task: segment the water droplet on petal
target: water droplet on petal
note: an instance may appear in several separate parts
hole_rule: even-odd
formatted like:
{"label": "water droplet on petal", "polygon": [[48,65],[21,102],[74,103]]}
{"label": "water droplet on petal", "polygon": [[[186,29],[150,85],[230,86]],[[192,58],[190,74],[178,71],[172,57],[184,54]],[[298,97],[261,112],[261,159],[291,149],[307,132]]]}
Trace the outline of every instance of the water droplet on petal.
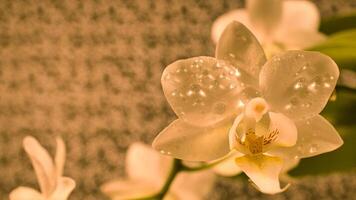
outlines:
{"label": "water droplet on petal", "polygon": [[240,107],[240,108],[245,106],[244,102],[240,100],[238,102],[238,107]]}
{"label": "water droplet on petal", "polygon": [[298,54],[297,56],[301,58],[302,58],[306,57],[302,54]]}
{"label": "water droplet on petal", "polygon": [[203,90],[199,90],[199,95],[203,97],[204,97],[208,96],[206,94]]}
{"label": "water droplet on petal", "polygon": [[236,57],[233,53],[229,53],[229,55],[231,58],[235,58]]}
{"label": "water droplet on petal", "polygon": [[313,154],[314,153],[317,151],[318,147],[316,144],[312,144],[309,149],[309,153]]}
{"label": "water droplet on petal", "polygon": [[191,96],[195,93],[191,90],[188,90],[186,94],[187,96]]}
{"label": "water droplet on petal", "polygon": [[222,114],[224,113],[226,109],[226,105],[225,104],[220,102],[221,103],[216,103],[214,106],[213,111],[214,109],[214,113],[218,114]]}
{"label": "water droplet on petal", "polygon": [[287,110],[291,109],[292,105],[293,104],[288,103],[290,104],[288,104],[283,108]]}
{"label": "water droplet on petal", "polygon": [[294,90],[295,88],[296,90],[301,88],[302,87],[302,83],[301,82],[297,82],[294,86]]}
{"label": "water droplet on petal", "polygon": [[308,90],[312,92],[316,92],[316,82],[312,82],[312,83],[308,85]]}
{"label": "water droplet on petal", "polygon": [[324,87],[326,88],[330,88],[332,86],[328,83],[324,83]]}

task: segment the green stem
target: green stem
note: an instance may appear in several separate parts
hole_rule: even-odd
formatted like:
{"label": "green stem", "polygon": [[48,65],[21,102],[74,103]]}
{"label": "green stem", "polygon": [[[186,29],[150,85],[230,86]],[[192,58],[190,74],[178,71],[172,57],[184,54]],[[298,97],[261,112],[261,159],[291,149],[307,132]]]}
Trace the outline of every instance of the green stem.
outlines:
{"label": "green stem", "polygon": [[181,160],[177,159],[174,159],[173,161],[173,165],[169,175],[164,185],[161,189],[160,192],[154,195],[138,199],[135,200],[162,200],[168,192],[174,180],[179,173],[183,171],[189,172],[193,172],[202,170],[210,168],[223,161],[227,158],[227,157],[214,162],[207,164],[202,164],[201,166],[197,167],[190,167],[183,164]]}
{"label": "green stem", "polygon": [[182,161],[177,159],[174,159],[173,161],[172,168],[168,177],[164,185],[160,191],[160,192],[154,195],[142,198],[136,199],[137,200],[162,200],[165,196],[169,190],[174,180],[180,171],[182,171],[183,167]]}
{"label": "green stem", "polygon": [[174,159],[173,164],[173,166],[171,171],[163,187],[157,196],[160,197],[157,199],[163,199],[163,198],[167,193],[174,180],[180,171],[182,171],[183,167],[182,161],[177,159]]}

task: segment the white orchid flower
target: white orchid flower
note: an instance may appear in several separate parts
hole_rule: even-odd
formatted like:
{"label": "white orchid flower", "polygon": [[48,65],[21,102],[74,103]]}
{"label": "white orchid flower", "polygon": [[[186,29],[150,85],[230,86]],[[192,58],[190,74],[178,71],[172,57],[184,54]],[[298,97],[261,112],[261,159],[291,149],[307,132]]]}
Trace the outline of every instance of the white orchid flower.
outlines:
{"label": "white orchid flower", "polygon": [[[154,150],[149,146],[142,143],[133,143],[128,150],[126,158],[126,170],[128,177],[125,179],[114,180],[104,184],[101,188],[102,192],[115,200],[140,199],[150,197],[159,193],[168,177],[174,160],[170,157],[164,156]],[[196,173],[182,172],[178,174],[167,194],[164,198],[166,200],[201,200],[209,191],[212,188],[214,180],[214,175],[206,170]]]}
{"label": "white orchid flower", "polygon": [[61,138],[56,138],[57,147],[56,151],[55,160],[53,161],[49,154],[39,143],[36,139],[30,136],[26,136],[23,141],[23,146],[26,152],[30,158],[38,180],[41,192],[39,192],[34,189],[27,187],[19,187],[15,189],[11,192],[9,196],[10,200],[66,200],[75,187],[75,182],[72,178],[64,177],[62,175],[65,162],[65,144]]}
{"label": "white orchid flower", "polygon": [[223,31],[230,22],[234,21],[238,21],[247,26],[258,39],[262,45],[268,57],[285,50],[298,50],[310,47],[324,40],[327,37],[318,31],[320,20],[320,15],[316,6],[312,2],[305,0],[246,0],[246,9],[239,9],[231,11],[219,17],[214,23],[212,27],[212,40],[217,43]]}
{"label": "white orchid flower", "polygon": [[159,151],[177,158],[190,161],[212,161],[226,156],[231,150],[236,151],[235,163],[257,186],[260,191],[272,194],[283,191],[280,187],[279,178],[281,171],[301,159],[334,150],[344,143],[335,129],[319,114],[325,106],[335,87],[339,74],[338,67],[332,59],[320,53],[296,50],[280,54],[267,61],[261,46],[249,30],[239,22],[233,22],[226,28],[219,41],[216,51],[216,58],[204,56],[175,61],[164,70],[162,77],[162,84],[165,96],[179,118],[173,122],[157,136],[152,146]]}

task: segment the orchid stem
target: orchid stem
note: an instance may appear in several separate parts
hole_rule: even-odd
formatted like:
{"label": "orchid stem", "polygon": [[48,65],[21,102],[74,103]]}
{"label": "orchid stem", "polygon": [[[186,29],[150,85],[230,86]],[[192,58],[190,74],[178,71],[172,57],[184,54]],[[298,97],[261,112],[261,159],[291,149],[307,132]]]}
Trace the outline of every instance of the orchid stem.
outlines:
{"label": "orchid stem", "polygon": [[172,168],[168,177],[164,185],[160,191],[160,192],[152,196],[138,199],[141,200],[162,200],[165,196],[169,190],[174,180],[178,174],[179,172],[183,171],[184,165],[183,167],[182,161],[178,159],[174,159],[173,161]]}
{"label": "orchid stem", "polygon": [[182,161],[178,159],[174,159],[173,161],[173,165],[170,173],[163,187],[158,195],[158,199],[163,199],[166,194],[169,190],[169,189],[173,182],[176,177],[181,170],[182,172],[183,166]]}
{"label": "orchid stem", "polygon": [[174,180],[179,173],[183,171],[189,172],[193,172],[202,170],[210,168],[214,166],[222,161],[226,159],[226,158],[218,161],[207,164],[204,164],[198,167],[191,167],[184,165],[182,161],[178,159],[174,159],[170,173],[164,185],[160,191],[160,192],[152,196],[138,199],[140,200],[162,200],[168,192]]}

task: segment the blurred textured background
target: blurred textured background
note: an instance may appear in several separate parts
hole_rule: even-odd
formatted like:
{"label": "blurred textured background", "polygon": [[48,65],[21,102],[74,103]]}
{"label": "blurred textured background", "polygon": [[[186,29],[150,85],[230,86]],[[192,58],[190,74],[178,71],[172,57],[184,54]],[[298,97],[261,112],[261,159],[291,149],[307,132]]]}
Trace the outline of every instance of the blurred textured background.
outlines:
{"label": "blurred textured background", "polygon": [[[64,173],[77,181],[77,187],[70,199],[105,199],[97,188],[104,182],[115,177],[124,176],[124,166],[125,152],[130,143],[137,141],[150,143],[159,131],[175,118],[162,93],[160,82],[161,73],[165,66],[177,59],[201,55],[213,55],[214,45],[210,39],[210,29],[214,19],[225,12],[243,6],[243,2],[236,0],[189,0],[179,1],[167,0],[77,1],[54,0],[50,1],[10,0],[0,0],[0,199],[7,199],[8,193],[17,186],[22,185],[38,187],[32,167],[22,148],[22,140],[25,135],[33,135],[54,152],[54,135],[62,135],[69,149]],[[273,197],[262,195],[245,182],[222,178],[218,179],[216,187],[206,199],[355,199],[356,174],[352,172],[322,176],[305,177],[291,187],[287,192]],[[323,17],[346,11],[356,7],[356,0],[314,1],[321,10]]]}

